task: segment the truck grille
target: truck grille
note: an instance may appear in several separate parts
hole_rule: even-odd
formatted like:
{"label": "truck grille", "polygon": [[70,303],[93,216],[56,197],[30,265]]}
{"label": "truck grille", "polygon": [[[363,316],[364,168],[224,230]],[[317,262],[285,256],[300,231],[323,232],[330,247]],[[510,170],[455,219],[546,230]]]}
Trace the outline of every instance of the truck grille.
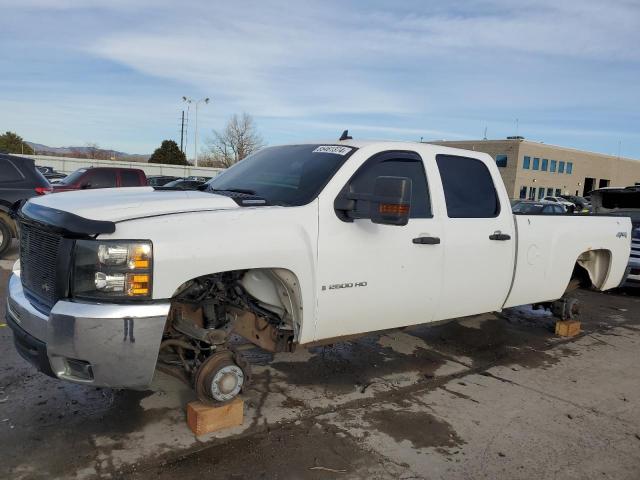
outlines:
{"label": "truck grille", "polygon": [[60,236],[47,232],[25,223],[20,223],[20,253],[21,279],[23,286],[45,304],[50,307],[54,305],[56,298],[57,266],[58,252],[61,240]]}

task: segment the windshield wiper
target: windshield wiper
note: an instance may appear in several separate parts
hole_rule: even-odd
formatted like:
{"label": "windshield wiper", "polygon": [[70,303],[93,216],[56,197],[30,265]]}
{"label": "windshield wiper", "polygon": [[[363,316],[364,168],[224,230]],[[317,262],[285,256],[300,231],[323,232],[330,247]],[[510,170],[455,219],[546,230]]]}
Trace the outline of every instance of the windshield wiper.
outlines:
{"label": "windshield wiper", "polygon": [[213,188],[208,191],[216,192],[217,191],[225,192],[224,191],[239,193],[241,193],[251,195],[256,195],[256,194],[255,190],[239,188],[223,188],[219,189]]}

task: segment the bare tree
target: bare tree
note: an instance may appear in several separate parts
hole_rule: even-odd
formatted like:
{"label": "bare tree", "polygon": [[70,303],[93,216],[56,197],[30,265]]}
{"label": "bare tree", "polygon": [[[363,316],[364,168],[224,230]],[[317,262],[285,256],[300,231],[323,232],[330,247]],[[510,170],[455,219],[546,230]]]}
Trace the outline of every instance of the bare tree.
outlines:
{"label": "bare tree", "polygon": [[234,114],[229,120],[223,131],[214,131],[212,139],[207,142],[211,153],[211,162],[224,167],[228,167],[243,159],[248,155],[258,150],[264,146],[264,142],[262,138],[258,133],[255,123],[252,117],[245,112],[240,116]]}

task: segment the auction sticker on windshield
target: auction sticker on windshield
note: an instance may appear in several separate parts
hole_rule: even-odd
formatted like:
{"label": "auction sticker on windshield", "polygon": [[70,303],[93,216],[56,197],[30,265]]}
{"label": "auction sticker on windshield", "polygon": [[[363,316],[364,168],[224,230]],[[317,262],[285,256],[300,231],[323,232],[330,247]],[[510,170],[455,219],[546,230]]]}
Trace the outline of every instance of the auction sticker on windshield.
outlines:
{"label": "auction sticker on windshield", "polygon": [[343,156],[352,151],[351,147],[327,145],[328,146],[319,146],[311,153],[326,153],[337,154]]}

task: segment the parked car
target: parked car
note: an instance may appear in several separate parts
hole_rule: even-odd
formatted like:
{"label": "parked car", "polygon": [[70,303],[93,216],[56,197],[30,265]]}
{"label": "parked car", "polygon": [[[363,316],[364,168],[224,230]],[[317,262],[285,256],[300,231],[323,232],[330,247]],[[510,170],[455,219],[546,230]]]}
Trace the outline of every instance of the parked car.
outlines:
{"label": "parked car", "polygon": [[631,222],[628,218],[600,216],[512,215],[506,188],[493,158],[485,153],[411,142],[362,142],[345,140],[330,144],[298,144],[263,148],[231,167],[199,191],[141,188],[127,195],[107,189],[46,196],[28,201],[18,213],[28,247],[21,250],[21,267],[9,278],[8,323],[14,332],[16,348],[43,371],[62,379],[96,387],[143,388],[151,382],[156,367],[193,385],[200,400],[211,402],[228,402],[247,386],[250,365],[230,342],[238,335],[270,352],[291,351],[300,346],[335,342],[337,338],[478,314],[524,304],[552,302],[563,297],[568,288],[582,282],[604,291],[618,286],[623,277],[630,251]]}
{"label": "parked car", "polygon": [[565,207],[566,211],[570,213],[574,213],[576,206],[575,204],[561,197],[551,196],[546,196],[541,199],[547,202],[551,202],[563,205]]}
{"label": "parked car", "polygon": [[195,180],[191,180],[186,178],[182,179],[175,180],[164,185],[160,188],[183,190],[195,190],[204,185],[204,182]]}
{"label": "parked car", "polygon": [[147,186],[147,179],[144,171],[137,169],[114,167],[91,167],[78,169],[58,182],[52,185],[54,192],[59,192],[86,189],[96,189],[120,187],[130,187]]}
{"label": "parked car", "polygon": [[21,201],[36,196],[52,192],[50,184],[36,168],[32,159],[0,154],[0,258],[4,254],[10,245],[12,239],[17,237],[17,231],[15,222],[11,217],[11,210]]}
{"label": "parked car", "polygon": [[55,171],[52,167],[48,166],[35,166],[40,171],[47,180],[51,182],[55,180],[59,180],[65,178],[67,175],[63,173]]}
{"label": "parked car", "polygon": [[168,183],[181,178],[174,176],[158,175],[148,176],[147,178],[149,186],[163,186]]}
{"label": "parked car", "polygon": [[574,204],[576,208],[575,209],[576,212],[586,213],[591,210],[591,205],[589,201],[585,198],[580,196],[574,195],[560,195],[560,197]]}
{"label": "parked car", "polygon": [[538,215],[542,214],[551,215],[558,215],[567,213],[566,209],[564,205],[552,202],[542,201],[538,202],[536,201],[525,201],[523,200],[513,205],[512,210],[514,214]]}
{"label": "parked car", "polygon": [[635,185],[624,188],[618,188],[612,187],[599,189],[591,192],[591,197],[593,213],[598,214],[618,215],[631,218],[633,228],[631,236],[632,240],[627,275],[625,281],[625,286],[640,287],[640,185]]}

